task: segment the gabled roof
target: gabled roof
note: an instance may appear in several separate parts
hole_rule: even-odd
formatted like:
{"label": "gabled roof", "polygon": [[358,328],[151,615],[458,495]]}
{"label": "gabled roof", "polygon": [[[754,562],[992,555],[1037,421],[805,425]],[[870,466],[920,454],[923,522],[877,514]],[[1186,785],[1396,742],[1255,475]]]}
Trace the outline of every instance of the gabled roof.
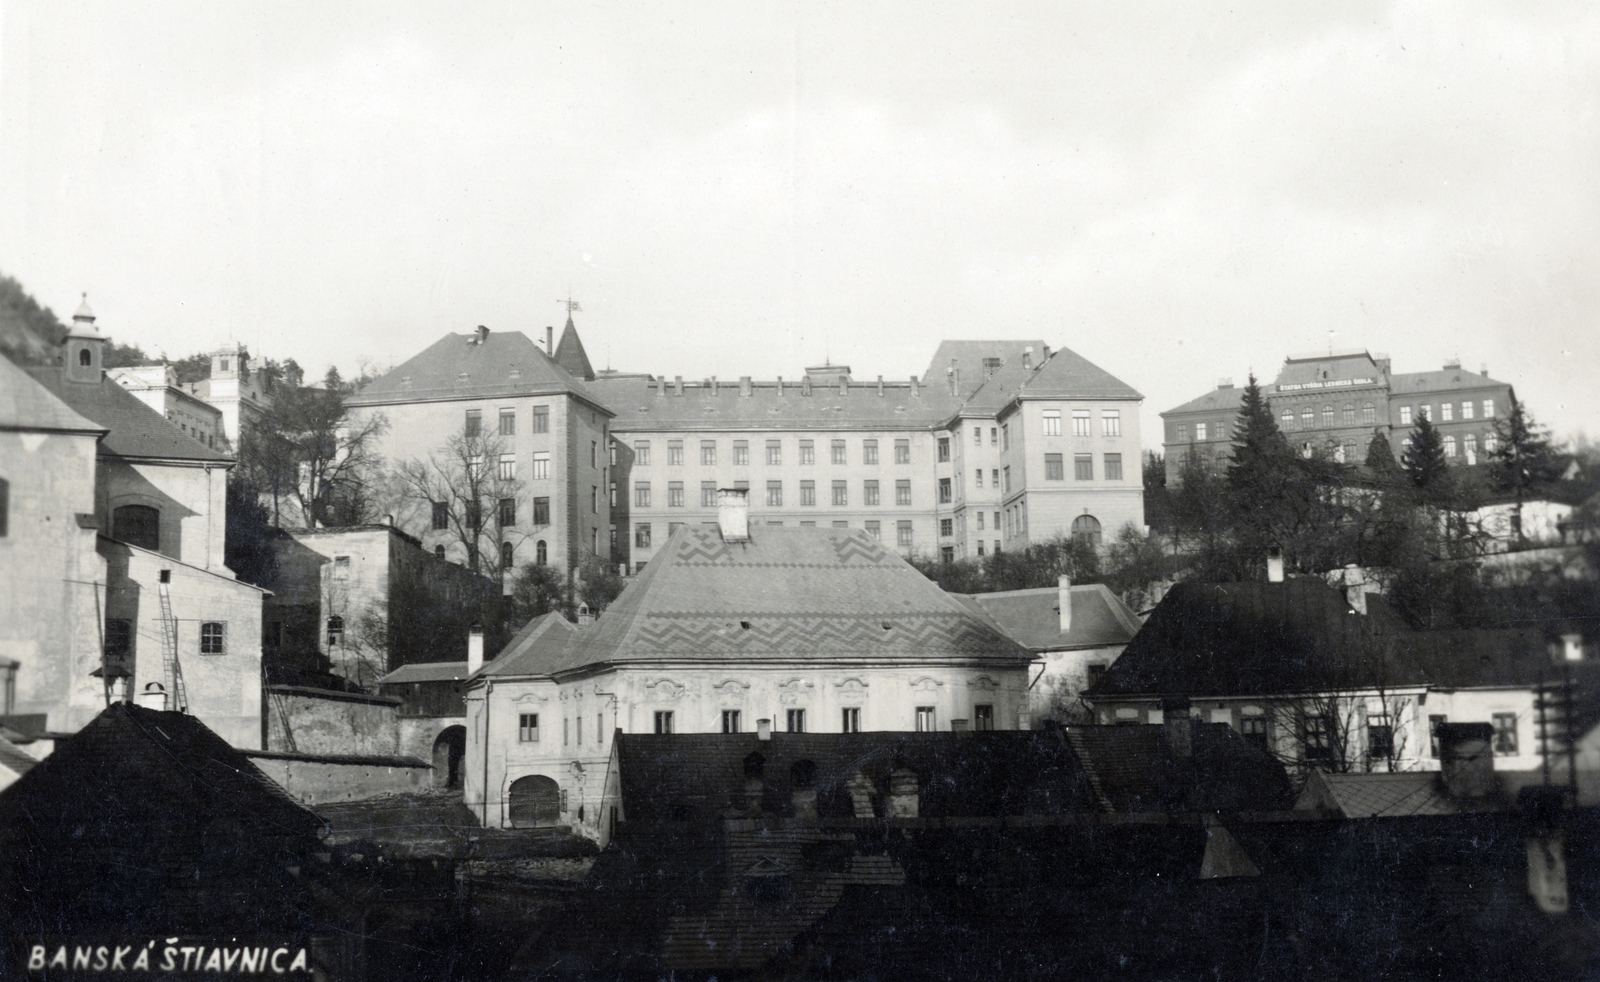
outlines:
{"label": "gabled roof", "polygon": [[885,382],[880,396],[878,383],[853,380],[844,392],[835,384],[812,383],[808,396],[801,380],[751,382],[748,395],[742,394],[739,382],[718,381],[714,388],[707,382],[686,381],[679,396],[674,382],[631,376],[601,378],[588,385],[615,412],[617,432],[726,430],[926,430],[950,420],[961,404],[943,381],[913,388],[909,382]]}
{"label": "gabled roof", "polygon": [[[1194,399],[1162,412],[1161,416],[1165,416],[1191,412],[1210,412],[1222,411],[1232,413],[1240,410],[1245,390],[1241,387],[1229,387],[1227,388],[1216,388]],[[1271,384],[1261,384],[1260,388],[1264,396],[1276,390]]]}
{"label": "gabled roof", "polygon": [[39,764],[39,760],[26,753],[4,736],[0,736],[0,767],[18,776],[26,773]]}
{"label": "gabled roof", "polygon": [[1097,399],[1142,400],[1143,396],[1133,388],[1069,349],[1063,348],[1053,351],[1049,360],[1023,385],[1018,397],[1022,399]]}
{"label": "gabled roof", "polygon": [[576,396],[603,410],[607,406],[581,381],[561,367],[521,332],[489,332],[482,338],[477,334],[449,334],[346,399],[350,406],[371,406],[415,402],[461,400],[565,393]]}
{"label": "gabled roof", "polygon": [[0,429],[38,431],[101,433],[106,429],[75,411],[46,387],[34,379],[28,372],[0,354]]}
{"label": "gabled roof", "polygon": [[1464,390],[1499,389],[1508,387],[1510,383],[1496,380],[1479,373],[1459,368],[1452,368],[1412,373],[1399,373],[1391,375],[1390,395],[1400,397],[1424,397],[1432,393],[1447,393]]}
{"label": "gabled roof", "polygon": [[480,669],[479,675],[496,677],[546,674],[550,665],[558,661],[578,629],[559,612],[551,611],[530,621],[520,629],[497,655]]}
{"label": "gabled roof", "polygon": [[1418,771],[1394,773],[1333,773],[1313,769],[1295,803],[1295,809],[1333,812],[1344,818],[1380,818],[1446,815],[1507,809],[1516,798],[1515,789],[1533,782],[1538,775],[1524,772],[1496,773],[1495,793],[1483,799],[1460,799],[1446,793],[1441,773],[1437,771]]}
{"label": "gabled roof", "polygon": [[[922,378],[926,385],[946,386],[947,370],[954,368],[959,380],[959,392],[962,397],[969,397],[993,375],[985,368],[985,359],[999,359],[1000,371],[1019,379],[1043,363],[1046,344],[1041,340],[946,340],[939,343]],[[1032,348],[1032,368],[1024,370],[1022,366],[1023,355]]]}
{"label": "gabled roof", "polygon": [[67,382],[58,367],[42,366],[28,369],[28,374],[73,410],[108,431],[100,444],[100,454],[134,458],[152,458],[223,463],[232,463],[232,458],[209,448],[180,429],[116,382],[106,378],[94,383]]}
{"label": "gabled roof", "polygon": [[380,685],[403,684],[425,682],[440,682],[463,681],[468,677],[466,661],[453,661],[451,662],[417,663],[403,665],[378,680]]}
{"label": "gabled roof", "polygon": [[554,359],[557,364],[575,378],[583,380],[594,380],[596,375],[580,339],[570,313],[555,350]]}
{"label": "gabled roof", "polygon": [[1164,725],[1113,726],[1101,725],[1069,727],[1066,732],[1069,743],[1092,772],[1096,786],[1117,813],[1135,813],[1176,810],[1193,811],[1267,811],[1289,808],[1294,796],[1283,766],[1258,748],[1248,743],[1229,724],[1191,722],[1191,755],[1185,758],[1173,754]]}
{"label": "gabled roof", "polygon": [[0,795],[0,826],[39,825],[69,827],[74,823],[93,827],[111,836],[164,822],[153,815],[203,825],[225,820],[237,823],[242,838],[257,836],[275,838],[320,835],[324,824],[254,766],[249,759],[189,714],[156,711],[125,703],[113,704]]}
{"label": "gabled roof", "polygon": [[743,666],[762,661],[799,667],[810,661],[834,658],[884,663],[927,664],[989,662],[1001,667],[1026,665],[1032,654],[934,584],[864,530],[772,527],[752,527],[749,542],[724,542],[718,531],[686,526],[677,531],[592,628],[577,632],[558,663],[544,667],[551,673],[599,663],[676,661]]}
{"label": "gabled roof", "polygon": [[1070,587],[1071,627],[1065,634],[1060,630],[1059,592],[1058,588],[1043,588],[957,596],[963,601],[980,611],[1010,638],[1034,651],[1044,651],[1126,644],[1139,630],[1141,623],[1136,613],[1103,584],[1088,584]]}

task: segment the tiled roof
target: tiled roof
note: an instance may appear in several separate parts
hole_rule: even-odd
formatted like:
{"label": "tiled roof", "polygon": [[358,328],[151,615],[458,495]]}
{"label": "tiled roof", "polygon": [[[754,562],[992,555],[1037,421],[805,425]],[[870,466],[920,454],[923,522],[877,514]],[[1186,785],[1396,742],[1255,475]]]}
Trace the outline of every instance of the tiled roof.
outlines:
{"label": "tiled roof", "polygon": [[545,673],[550,665],[558,661],[578,629],[559,612],[552,611],[530,621],[520,629],[500,652],[480,669],[479,675],[492,676],[540,675]]}
{"label": "tiled roof", "polygon": [[0,736],[0,767],[10,771],[14,774],[21,775],[26,773],[39,763],[39,761],[2,736]]}
{"label": "tiled roof", "polygon": [[954,416],[961,403],[944,383],[913,387],[907,382],[885,382],[880,396],[877,382],[852,381],[843,393],[837,384],[813,383],[807,396],[802,380],[783,380],[781,391],[776,381],[751,382],[749,395],[742,394],[739,382],[685,382],[682,395],[677,395],[674,382],[633,377],[605,378],[588,385],[617,415],[612,427],[619,432],[716,430],[862,430],[925,430],[942,424]]}
{"label": "tiled roof", "polygon": [[[1239,410],[1245,391],[1243,387],[1215,388],[1194,399],[1162,412],[1160,416],[1192,412],[1235,412]],[[1261,385],[1263,395],[1271,394],[1276,388],[1271,385]]]}
{"label": "tiled roof", "polygon": [[1069,349],[1063,348],[1053,351],[1049,360],[1024,384],[1018,397],[1026,399],[1054,398],[1069,399],[1113,399],[1142,400],[1143,396],[1133,388]]}
{"label": "tiled roof", "polygon": [[[1041,340],[946,340],[939,343],[922,378],[925,383],[932,385],[946,385],[947,370],[954,368],[959,381],[960,395],[969,397],[992,376],[983,365],[986,358],[1000,359],[999,374],[1005,374],[1018,381],[1044,361],[1045,342]],[[1022,364],[1024,354],[1032,348],[1032,367],[1024,370]]]}
{"label": "tiled roof", "polygon": [[764,662],[792,665],[827,656],[869,657],[881,663],[920,664],[985,661],[1003,666],[1027,664],[1032,655],[941,589],[863,530],[771,527],[753,527],[749,541],[725,543],[717,530],[681,527],[591,629],[578,631],[550,672],[601,662],[655,661],[664,657],[737,665]]}
{"label": "tiled roof", "polygon": [[570,314],[555,349],[554,361],[574,378],[585,380],[593,380],[596,376],[576,329]]}
{"label": "tiled roof", "polygon": [[1103,584],[1071,586],[1069,594],[1072,610],[1071,627],[1064,635],[1059,628],[1059,592],[1057,588],[1042,588],[969,595],[960,595],[960,599],[979,610],[1010,638],[1035,651],[1042,651],[1126,644],[1141,627],[1137,614]]}
{"label": "tiled roof", "polygon": [[345,400],[351,406],[370,406],[412,402],[458,400],[563,393],[573,394],[603,409],[607,406],[587,385],[569,374],[521,332],[490,332],[479,344],[477,334],[449,334]]}
{"label": "tiled roof", "polygon": [[104,428],[76,412],[46,387],[35,380],[29,373],[0,354],[0,429],[100,433]]}
{"label": "tiled roof", "polygon": [[432,682],[461,681],[468,677],[467,664],[464,660],[455,662],[417,663],[403,665],[378,680],[380,685]]}
{"label": "tiled roof", "polygon": [[1482,798],[1464,799],[1451,796],[1445,790],[1441,773],[1437,771],[1416,771],[1396,773],[1333,773],[1313,770],[1295,803],[1296,810],[1332,811],[1345,818],[1381,818],[1462,814],[1490,810],[1506,810],[1517,797],[1517,788],[1541,782],[1539,772],[1497,772],[1492,793]]}
{"label": "tiled roof", "polygon": [[1191,726],[1192,756],[1179,758],[1171,752],[1166,729],[1163,725],[1111,726],[1076,726],[1067,728],[1069,741],[1092,770],[1096,785],[1116,812],[1276,810],[1289,807],[1294,797],[1284,768],[1263,751],[1246,742],[1230,725],[1192,722]]}
{"label": "tiled roof", "polygon": [[67,382],[62,376],[60,368],[46,366],[27,369],[32,377],[75,411],[108,431],[100,445],[100,453],[126,457],[230,463],[232,458],[211,449],[179,428],[114,381],[102,378],[98,383]]}
{"label": "tiled roof", "polygon": [[1351,380],[1359,378],[1370,378],[1380,383],[1382,373],[1374,359],[1366,351],[1344,351],[1312,357],[1287,358],[1275,381],[1280,385],[1291,385],[1324,380]]}
{"label": "tiled roof", "polygon": [[1447,392],[1475,389],[1495,389],[1507,387],[1509,383],[1496,380],[1473,371],[1456,368],[1412,373],[1397,373],[1391,375],[1391,395],[1402,397],[1420,397],[1435,392]]}

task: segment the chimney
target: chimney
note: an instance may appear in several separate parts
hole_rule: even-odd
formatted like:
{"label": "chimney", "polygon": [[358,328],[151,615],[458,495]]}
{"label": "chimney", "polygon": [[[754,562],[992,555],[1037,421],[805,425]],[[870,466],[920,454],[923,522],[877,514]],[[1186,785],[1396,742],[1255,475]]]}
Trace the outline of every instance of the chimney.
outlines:
{"label": "chimney", "polygon": [[545,340],[547,356],[553,357],[553,327],[547,324]]}
{"label": "chimney", "polygon": [[489,329],[483,325],[477,325],[474,344],[481,345],[485,343],[489,333]]}
{"label": "chimney", "polygon": [[709,378],[709,387],[711,395],[718,395],[719,391],[719,384],[716,375]]}
{"label": "chimney", "polygon": [[1387,375],[1390,371],[1391,359],[1387,353],[1377,352],[1372,355],[1373,359],[1381,373]]}
{"label": "chimney", "polygon": [[917,376],[913,375],[910,378],[910,392],[913,397],[920,397],[919,382]]}
{"label": "chimney", "polygon": [[1190,715],[1190,701],[1185,697],[1178,696],[1161,700],[1160,707],[1163,713],[1163,731],[1170,751],[1174,757],[1187,758],[1193,756],[1193,726]]}
{"label": "chimney", "polygon": [[818,819],[817,806],[817,791],[814,785],[815,764],[810,761],[803,760],[795,763],[790,769],[791,785],[791,802],[794,819],[814,822]]}
{"label": "chimney", "polygon": [[747,398],[752,395],[752,380],[751,376],[740,376],[740,395]]}
{"label": "chimney", "polygon": [[1045,344],[1042,349],[1042,358],[1041,363],[1046,362],[1051,359],[1051,349],[1049,345]]}
{"label": "chimney", "polygon": [[853,816],[858,819],[870,819],[874,817],[874,810],[871,798],[875,789],[871,780],[858,770],[847,781],[846,788],[851,800]]}
{"label": "chimney", "polygon": [[484,637],[483,628],[480,623],[475,622],[469,626],[467,644],[467,670],[469,675],[478,671],[482,667],[484,659]]}
{"label": "chimney", "polygon": [[966,736],[970,735],[970,729],[969,720],[962,718],[951,720],[951,731],[958,736]]}
{"label": "chimney", "polygon": [[809,373],[803,377],[801,385],[801,394],[804,396],[811,396],[811,378]]}
{"label": "chimney", "polygon": [[674,376],[674,394],[679,397],[682,397],[684,393],[683,379],[681,375]]}
{"label": "chimney", "polygon": [[895,768],[890,775],[890,792],[886,817],[895,818],[917,818],[919,805],[918,775],[909,769]]}
{"label": "chimney", "polygon": [[167,696],[164,686],[159,682],[148,682],[139,696],[139,703],[143,708],[156,711],[167,711]]}
{"label": "chimney", "polygon": [[958,393],[958,379],[955,359],[951,359],[951,365],[946,369],[947,380],[951,394],[954,395]]}
{"label": "chimney", "polygon": [[1267,555],[1267,577],[1269,583],[1280,583],[1284,581],[1284,567],[1281,547],[1275,546],[1269,548]]}
{"label": "chimney", "polygon": [[723,488],[718,490],[718,525],[724,542],[749,542],[748,507],[748,488]]}
{"label": "chimney", "polygon": [[1459,799],[1482,799],[1496,791],[1492,751],[1493,727],[1488,723],[1440,723],[1437,729],[1440,748],[1442,782],[1446,794]]}
{"label": "chimney", "polygon": [[1024,350],[1022,361],[1024,369],[1028,370],[1032,368],[1033,354],[1033,346],[1027,345]]}
{"label": "chimney", "polygon": [[761,718],[757,720],[757,737],[758,741],[770,741],[772,733],[771,726],[771,720],[768,718]]}
{"label": "chimney", "polygon": [[1489,375],[1486,363],[1480,363],[1481,376],[1488,377]]}
{"label": "chimney", "polygon": [[782,398],[784,394],[784,384],[782,376],[777,376],[776,381],[776,389],[778,397]]}
{"label": "chimney", "polygon": [[1361,568],[1355,564],[1348,564],[1343,571],[1343,580],[1347,603],[1356,612],[1364,616],[1368,613],[1367,607],[1365,586]]}
{"label": "chimney", "polygon": [[1069,575],[1058,575],[1058,606],[1059,632],[1064,635],[1070,632],[1072,624],[1071,587],[1071,581]]}
{"label": "chimney", "polygon": [[1222,377],[1217,379],[1217,389],[1221,390],[1232,389],[1234,386],[1233,378],[1229,377]]}
{"label": "chimney", "polygon": [[883,376],[880,374],[877,378],[877,395],[881,398],[884,394]]}

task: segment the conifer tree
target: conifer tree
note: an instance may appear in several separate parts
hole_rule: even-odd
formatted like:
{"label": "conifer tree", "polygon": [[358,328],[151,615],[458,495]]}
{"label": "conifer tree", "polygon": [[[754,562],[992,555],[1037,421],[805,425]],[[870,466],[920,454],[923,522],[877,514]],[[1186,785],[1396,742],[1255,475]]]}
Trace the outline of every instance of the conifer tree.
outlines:
{"label": "conifer tree", "polygon": [[1392,445],[1384,434],[1380,431],[1375,433],[1369,444],[1364,464],[1372,479],[1381,489],[1397,486],[1404,475],[1403,469],[1394,457]]}
{"label": "conifer tree", "polygon": [[1410,445],[1403,454],[1402,464],[1411,484],[1423,501],[1433,504],[1443,504],[1448,491],[1448,465],[1444,454],[1442,436],[1426,415],[1421,415],[1412,431]]}
{"label": "conifer tree", "polygon": [[1505,418],[1496,423],[1496,447],[1488,454],[1493,481],[1500,490],[1513,494],[1515,505],[1513,528],[1519,540],[1524,538],[1522,527],[1522,506],[1531,491],[1539,485],[1556,480],[1559,466],[1548,432],[1534,420],[1512,392],[1509,411]]}

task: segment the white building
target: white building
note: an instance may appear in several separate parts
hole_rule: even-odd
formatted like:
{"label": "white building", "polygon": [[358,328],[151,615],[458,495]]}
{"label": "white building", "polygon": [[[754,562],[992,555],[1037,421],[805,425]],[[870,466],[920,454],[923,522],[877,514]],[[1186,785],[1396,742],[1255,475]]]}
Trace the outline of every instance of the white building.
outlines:
{"label": "white building", "polygon": [[108,372],[109,377],[185,433],[211,449],[227,449],[228,443],[222,420],[222,411],[185,391],[177,384],[174,370],[170,366],[157,364],[113,369]]}

